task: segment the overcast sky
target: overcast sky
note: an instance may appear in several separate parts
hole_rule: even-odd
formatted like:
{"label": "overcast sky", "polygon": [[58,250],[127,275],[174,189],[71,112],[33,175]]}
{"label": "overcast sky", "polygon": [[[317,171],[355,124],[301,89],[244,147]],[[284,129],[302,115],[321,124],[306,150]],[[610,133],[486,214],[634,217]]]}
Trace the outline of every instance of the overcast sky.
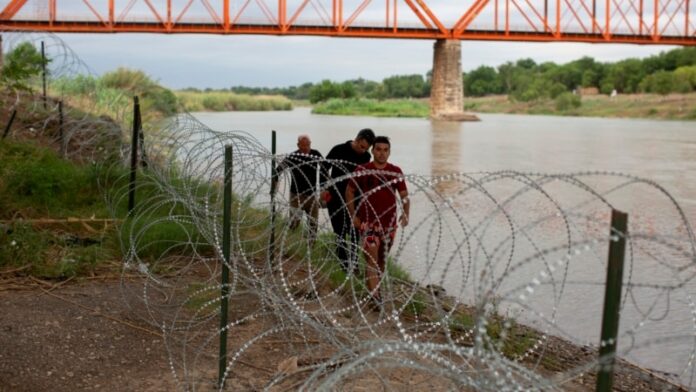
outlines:
{"label": "overcast sky", "polygon": [[[361,77],[370,80],[379,81],[388,76],[410,74],[425,74],[432,68],[433,40],[332,38],[326,37],[230,35],[92,34],[60,34],[60,38],[98,75],[122,66],[142,70],[165,86],[177,89],[191,86],[201,88],[220,88],[234,86],[284,87],[310,82],[315,83],[325,79],[342,81]],[[552,61],[560,64],[588,55],[602,62],[612,62],[631,57],[645,57],[673,48],[668,46],[651,46],[607,44],[492,42],[462,41],[462,65],[464,72],[483,65],[497,66],[508,61],[515,61],[522,58],[531,58],[537,62]]]}

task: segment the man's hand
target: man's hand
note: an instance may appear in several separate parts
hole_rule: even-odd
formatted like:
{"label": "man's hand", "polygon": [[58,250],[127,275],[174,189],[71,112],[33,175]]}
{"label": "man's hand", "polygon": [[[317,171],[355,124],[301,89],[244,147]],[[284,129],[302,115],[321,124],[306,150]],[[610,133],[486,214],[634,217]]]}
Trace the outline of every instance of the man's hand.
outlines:
{"label": "man's hand", "polygon": [[353,225],[356,229],[360,229],[362,223],[360,218],[357,215],[353,217]]}
{"label": "man's hand", "polygon": [[407,214],[402,214],[400,217],[400,223],[402,227],[406,227],[407,226],[409,222],[409,218]]}
{"label": "man's hand", "polygon": [[331,195],[329,191],[327,190],[325,190],[320,193],[320,197],[319,202],[321,206],[325,208],[328,204],[331,199]]}

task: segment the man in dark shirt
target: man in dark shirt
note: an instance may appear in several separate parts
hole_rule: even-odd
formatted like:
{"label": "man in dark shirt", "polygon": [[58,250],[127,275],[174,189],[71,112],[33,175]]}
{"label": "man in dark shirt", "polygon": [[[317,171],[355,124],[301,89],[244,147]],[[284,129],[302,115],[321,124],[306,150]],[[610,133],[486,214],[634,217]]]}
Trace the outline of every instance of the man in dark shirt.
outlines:
{"label": "man in dark shirt", "polygon": [[333,230],[337,237],[337,249],[336,253],[343,269],[347,272],[354,272],[357,266],[357,254],[358,234],[352,225],[352,220],[347,211],[344,199],[348,176],[360,164],[368,163],[371,158],[368,150],[373,143],[375,136],[372,130],[367,128],[360,131],[354,139],[334,146],[326,157],[327,168],[330,172],[330,179],[325,184],[328,190],[322,194],[322,200],[328,200],[327,206]]}
{"label": "man in dark shirt", "polygon": [[315,242],[317,230],[318,206],[316,190],[317,178],[317,169],[321,167],[323,157],[320,152],[311,148],[311,138],[307,135],[299,135],[297,143],[298,149],[287,156],[278,164],[278,172],[289,168],[291,176],[290,199],[290,219],[289,226],[292,230],[297,227],[305,214],[308,218],[309,233],[308,238],[310,246]]}

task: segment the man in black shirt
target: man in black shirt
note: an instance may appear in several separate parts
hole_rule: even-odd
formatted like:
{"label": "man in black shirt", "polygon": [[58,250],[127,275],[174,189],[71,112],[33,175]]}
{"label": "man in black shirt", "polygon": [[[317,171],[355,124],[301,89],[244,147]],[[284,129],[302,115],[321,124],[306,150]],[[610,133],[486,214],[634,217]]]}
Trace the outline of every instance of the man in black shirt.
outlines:
{"label": "man in black shirt", "polygon": [[[347,211],[345,200],[345,193],[348,179],[343,176],[350,174],[359,165],[367,163],[372,159],[368,150],[374,142],[375,136],[372,130],[367,128],[360,131],[354,140],[349,141],[334,146],[326,157],[327,168],[330,172],[330,179],[325,185],[329,189],[322,194],[322,200],[328,200],[327,205],[333,230],[337,237],[337,255],[343,269],[347,272],[354,272],[357,267],[358,243],[359,238],[352,224],[352,220]],[[347,235],[349,239],[345,240]]]}
{"label": "man in black shirt", "polygon": [[309,234],[308,239],[311,247],[316,238],[318,213],[318,205],[315,191],[317,182],[317,167],[321,168],[323,157],[320,152],[311,148],[311,138],[307,135],[300,135],[297,142],[298,150],[291,153],[279,163],[278,168],[279,172],[286,169],[290,169],[291,178],[290,199],[290,219],[289,226],[292,230],[297,227],[302,219],[305,213],[308,217]]}

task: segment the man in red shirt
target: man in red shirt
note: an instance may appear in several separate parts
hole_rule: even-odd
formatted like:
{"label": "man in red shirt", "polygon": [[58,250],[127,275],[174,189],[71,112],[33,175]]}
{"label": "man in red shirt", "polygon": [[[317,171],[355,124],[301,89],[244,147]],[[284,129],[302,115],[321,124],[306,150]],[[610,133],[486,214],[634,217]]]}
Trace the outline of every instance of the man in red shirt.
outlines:
{"label": "man in red shirt", "polygon": [[346,189],[346,199],[348,211],[353,218],[353,224],[361,233],[363,250],[366,260],[366,282],[373,299],[377,304],[381,305],[381,297],[379,289],[380,280],[385,270],[387,254],[392,246],[397,227],[397,193],[402,202],[403,212],[398,220],[404,228],[408,223],[409,211],[408,193],[402,170],[398,167],[388,162],[390,151],[390,139],[384,136],[377,136],[372,149],[373,161],[357,167]]}

